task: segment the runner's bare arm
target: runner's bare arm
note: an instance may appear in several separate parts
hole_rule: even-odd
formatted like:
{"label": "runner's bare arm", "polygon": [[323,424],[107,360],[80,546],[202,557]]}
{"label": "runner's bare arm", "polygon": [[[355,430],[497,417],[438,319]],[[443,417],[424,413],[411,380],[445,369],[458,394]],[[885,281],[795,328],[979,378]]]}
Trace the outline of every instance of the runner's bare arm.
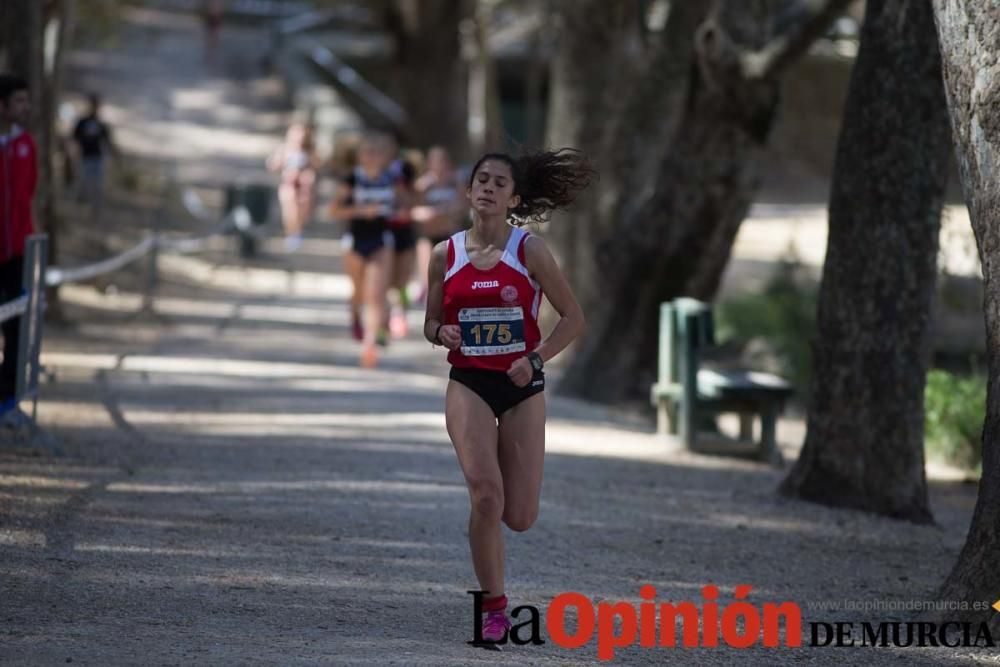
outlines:
{"label": "runner's bare arm", "polygon": [[353,218],[373,218],[378,216],[381,208],[375,204],[357,205],[348,203],[353,198],[353,188],[349,185],[340,181],[337,185],[337,193],[333,201],[330,206],[329,212],[331,217],[336,220],[347,220]]}
{"label": "runner's bare arm", "polygon": [[266,161],[266,165],[268,170],[273,172],[277,172],[281,170],[284,157],[284,144],[275,149],[269,156]]}
{"label": "runner's bare arm", "polygon": [[538,282],[549,301],[561,317],[551,333],[535,350],[542,357],[543,361],[548,361],[564,349],[583,332],[585,325],[584,315],[565,277],[543,239],[532,235],[525,243],[524,249],[526,266],[534,279]]}
{"label": "runner's bare arm", "polygon": [[428,287],[424,331],[425,338],[432,343],[443,345],[449,349],[457,349],[461,343],[460,328],[456,325],[441,325],[443,316],[443,287],[445,272],[447,264],[448,241],[442,241],[433,248],[428,271]]}

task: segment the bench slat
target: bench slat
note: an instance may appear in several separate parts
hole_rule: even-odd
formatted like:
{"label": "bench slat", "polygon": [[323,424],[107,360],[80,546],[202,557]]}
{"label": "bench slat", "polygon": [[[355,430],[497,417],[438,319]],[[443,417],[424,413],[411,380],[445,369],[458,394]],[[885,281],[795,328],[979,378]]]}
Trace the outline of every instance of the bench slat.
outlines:
{"label": "bench slat", "polygon": [[780,377],[771,374],[753,371],[722,371],[711,369],[699,369],[697,377],[698,393],[707,397],[734,397],[738,395],[756,395],[763,399],[770,397],[781,400],[791,395],[792,391],[791,385]]}

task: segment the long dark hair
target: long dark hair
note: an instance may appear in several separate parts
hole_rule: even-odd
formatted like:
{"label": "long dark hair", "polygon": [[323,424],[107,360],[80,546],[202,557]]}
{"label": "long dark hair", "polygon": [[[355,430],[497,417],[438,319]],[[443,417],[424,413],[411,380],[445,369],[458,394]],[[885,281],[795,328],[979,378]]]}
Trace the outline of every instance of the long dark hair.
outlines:
{"label": "long dark hair", "polygon": [[565,207],[572,203],[578,191],[588,186],[596,174],[589,159],[576,149],[563,148],[553,151],[528,152],[516,157],[503,153],[486,153],[476,162],[469,177],[470,188],[478,170],[486,160],[502,161],[510,167],[514,188],[514,193],[520,197],[519,205],[509,211],[512,223],[519,226],[533,222],[546,222],[551,211]]}

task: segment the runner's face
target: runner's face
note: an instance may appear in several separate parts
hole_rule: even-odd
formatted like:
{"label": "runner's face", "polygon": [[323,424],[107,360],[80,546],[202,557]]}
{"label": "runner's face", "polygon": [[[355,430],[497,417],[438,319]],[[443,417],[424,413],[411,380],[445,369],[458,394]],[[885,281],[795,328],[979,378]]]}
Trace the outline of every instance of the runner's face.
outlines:
{"label": "runner's face", "polygon": [[291,125],[287,132],[286,139],[289,144],[296,147],[301,147],[305,138],[305,129],[300,125]]}
{"label": "runner's face", "polygon": [[389,167],[398,155],[398,147],[396,143],[393,139],[386,137],[382,137],[378,142],[378,146],[380,155],[381,165],[382,169]]}
{"label": "runner's face", "polygon": [[428,170],[440,177],[447,175],[451,170],[451,165],[447,154],[443,149],[435,148],[428,152],[427,160]]}
{"label": "runner's face", "polygon": [[361,144],[358,155],[358,162],[361,167],[367,171],[375,171],[382,168],[382,156],[380,151],[378,145],[373,142],[368,141]]}
{"label": "runner's face", "polygon": [[467,195],[473,209],[482,215],[506,215],[509,209],[517,207],[520,198],[514,194],[514,184],[510,166],[503,161],[495,160],[486,160],[475,173],[471,186],[467,188]]}

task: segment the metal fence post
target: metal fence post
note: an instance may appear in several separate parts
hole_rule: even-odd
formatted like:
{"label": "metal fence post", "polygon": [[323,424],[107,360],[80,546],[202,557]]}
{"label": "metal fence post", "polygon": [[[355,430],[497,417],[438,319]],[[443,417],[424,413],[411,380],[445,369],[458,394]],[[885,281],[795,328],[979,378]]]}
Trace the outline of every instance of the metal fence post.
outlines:
{"label": "metal fence post", "polygon": [[45,273],[47,268],[48,246],[48,237],[44,235],[32,235],[27,240],[24,253],[23,288],[28,298],[25,313],[21,316],[17,371],[16,397],[18,401],[30,396],[32,400],[32,432],[36,429],[39,365],[42,336],[45,292]]}

